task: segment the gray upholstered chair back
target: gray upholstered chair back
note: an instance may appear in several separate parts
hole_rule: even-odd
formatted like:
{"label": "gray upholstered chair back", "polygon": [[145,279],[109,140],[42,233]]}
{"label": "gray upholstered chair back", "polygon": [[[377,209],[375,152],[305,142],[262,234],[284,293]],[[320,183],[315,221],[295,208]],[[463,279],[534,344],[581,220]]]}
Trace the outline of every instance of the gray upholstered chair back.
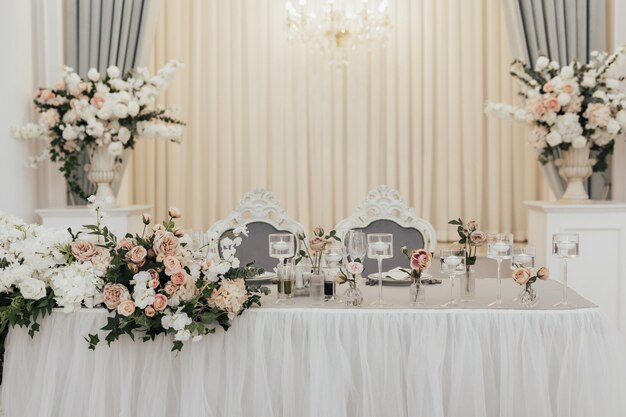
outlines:
{"label": "gray upholstered chair back", "polygon": [[[393,257],[383,261],[383,271],[387,271],[396,267],[402,267],[409,268],[409,262],[406,256],[401,251],[401,247],[406,246],[409,250],[424,248],[425,239],[421,232],[413,228],[401,226],[392,220],[375,220],[364,228],[354,228],[360,230],[367,234],[376,233],[391,233],[393,236]],[[378,272],[377,261],[366,257],[363,261],[364,267],[364,271],[363,276],[365,277],[372,273]],[[346,238],[346,244],[348,243]]]}
{"label": "gray upholstered chair back", "polygon": [[[287,230],[280,230],[268,223],[260,221],[253,221],[246,224],[248,231],[248,236],[240,236],[242,240],[241,244],[237,248],[237,255],[242,267],[254,262],[254,267],[262,268],[266,271],[271,271],[278,265],[278,260],[269,256],[268,241],[268,235],[275,233],[292,233]],[[221,235],[220,240],[225,237],[233,237],[232,228]],[[297,248],[297,236],[294,236],[294,240],[295,248]]]}
{"label": "gray upholstered chair back", "polygon": [[291,233],[295,235],[304,234],[304,229],[300,224],[291,219],[288,215],[278,204],[270,192],[262,189],[256,189],[244,195],[238,206],[225,218],[215,223],[208,231],[210,236],[220,236],[220,239],[227,236],[232,236],[232,230],[241,225],[246,225],[248,229],[248,236],[240,236],[243,242],[237,249],[237,255],[243,267],[254,260],[256,267],[260,267],[270,271],[278,264],[277,260],[269,257],[268,242],[268,235],[272,233]]}
{"label": "gray upholstered chair back", "polygon": [[[360,229],[367,233],[391,233],[394,237],[394,255],[391,259],[383,261],[383,270],[386,271],[399,266],[408,267],[408,261],[401,251],[402,246],[407,246],[409,250],[421,248],[434,252],[437,243],[435,230],[429,222],[418,217],[413,209],[409,207],[396,190],[382,184],[369,192],[361,204],[355,210],[351,216],[339,222],[336,227],[338,234],[345,242],[349,230]],[[375,261],[364,259],[364,276],[377,271],[377,265]]]}

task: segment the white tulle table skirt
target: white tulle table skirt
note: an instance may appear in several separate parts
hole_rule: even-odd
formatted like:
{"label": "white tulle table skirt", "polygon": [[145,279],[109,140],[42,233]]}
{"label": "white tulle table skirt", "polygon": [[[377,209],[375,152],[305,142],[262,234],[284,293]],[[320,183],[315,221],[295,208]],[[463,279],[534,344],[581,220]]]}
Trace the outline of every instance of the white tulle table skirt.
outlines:
{"label": "white tulle table skirt", "polygon": [[171,352],[171,339],[162,337],[151,343],[132,342],[127,337],[107,348],[104,344],[92,352],[83,337],[105,324],[105,311],[85,311],[69,315],[56,311],[42,322],[41,331],[32,340],[24,329],[11,329],[8,340],[1,401],[7,417],[50,416],[68,417],[277,416],[380,416],[469,417],[480,416],[521,417],[618,417],[626,415],[622,355],[618,335],[595,307],[556,311],[396,309],[388,310],[309,309],[296,307],[289,309],[264,308],[251,310],[239,318],[228,332],[219,331],[199,342],[187,344],[179,355]]}

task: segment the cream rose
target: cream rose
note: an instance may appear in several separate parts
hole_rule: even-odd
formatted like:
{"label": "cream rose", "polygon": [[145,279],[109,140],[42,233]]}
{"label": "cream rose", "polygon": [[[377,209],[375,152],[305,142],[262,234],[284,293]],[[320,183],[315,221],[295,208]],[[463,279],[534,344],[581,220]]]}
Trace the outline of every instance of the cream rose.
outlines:
{"label": "cream rose", "polygon": [[185,282],[186,276],[185,272],[181,270],[180,270],[171,275],[171,282],[175,285],[181,285]]}
{"label": "cream rose", "polygon": [[154,235],[153,248],[158,262],[162,262],[166,257],[176,254],[180,244],[179,239],[175,237],[172,233],[164,230],[157,230]]}
{"label": "cream rose", "polygon": [[98,249],[93,243],[86,241],[80,240],[71,243],[71,250],[72,254],[78,261],[85,262],[90,260],[94,256],[98,255]]}
{"label": "cream rose", "polygon": [[165,268],[165,272],[166,274],[171,276],[182,270],[182,267],[180,262],[176,257],[172,256],[168,256],[164,259],[163,264]]}
{"label": "cream rose", "polygon": [[132,315],[135,311],[136,307],[134,302],[131,300],[125,300],[118,305],[117,310],[118,314],[128,317]]}
{"label": "cream rose", "polygon": [[526,284],[529,280],[531,276],[530,270],[526,268],[520,267],[519,267],[515,269],[513,273],[513,277],[516,283],[522,285]]}
{"label": "cream rose", "polygon": [[116,283],[107,283],[103,290],[103,294],[104,302],[107,308],[111,310],[115,309],[119,306],[121,302],[129,300],[130,296],[128,289],[122,284]]}
{"label": "cream rose", "polygon": [[128,251],[130,251],[136,244],[134,240],[126,237],[119,240],[116,246],[116,249],[124,249]]}
{"label": "cream rose", "polygon": [[484,244],[486,242],[487,238],[486,234],[482,231],[477,230],[473,232],[472,232],[470,236],[470,242],[475,246],[480,246]]}
{"label": "cream rose", "polygon": [[541,267],[537,272],[537,278],[542,280],[546,280],[549,279],[549,269],[545,267]]}
{"label": "cream rose", "polygon": [[24,299],[38,300],[46,296],[46,287],[44,282],[38,279],[30,278],[24,278],[18,285],[20,292]]}
{"label": "cream rose", "polygon": [[176,207],[170,207],[168,213],[170,217],[174,218],[178,218],[182,217],[182,212]]}
{"label": "cream rose", "polygon": [[154,296],[154,300],[152,305],[156,311],[163,311],[167,306],[167,298],[165,295],[161,294],[157,294]]}
{"label": "cream rose", "polygon": [[147,254],[147,250],[142,246],[134,246],[126,255],[126,259],[131,262],[141,267],[145,262]]}
{"label": "cream rose", "polygon": [[323,251],[327,243],[327,242],[323,237],[317,236],[315,236],[310,239],[310,247],[312,251],[318,252]]}

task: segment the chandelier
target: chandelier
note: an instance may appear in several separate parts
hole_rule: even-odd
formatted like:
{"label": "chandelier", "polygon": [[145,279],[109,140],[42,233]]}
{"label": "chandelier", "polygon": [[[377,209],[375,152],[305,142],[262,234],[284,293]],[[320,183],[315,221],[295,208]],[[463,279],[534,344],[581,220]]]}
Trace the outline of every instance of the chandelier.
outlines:
{"label": "chandelier", "polygon": [[342,64],[346,62],[348,52],[362,46],[370,47],[375,44],[384,42],[391,26],[388,11],[388,0],[299,0],[297,7],[290,1],[286,2],[287,18],[287,31],[291,39],[300,41],[312,49],[324,53],[330,54],[331,60],[337,64]]}

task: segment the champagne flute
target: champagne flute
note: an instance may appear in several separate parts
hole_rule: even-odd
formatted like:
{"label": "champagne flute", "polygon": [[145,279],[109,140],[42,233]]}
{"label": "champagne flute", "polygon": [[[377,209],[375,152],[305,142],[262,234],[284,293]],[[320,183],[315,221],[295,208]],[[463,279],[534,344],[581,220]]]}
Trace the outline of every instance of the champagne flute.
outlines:
{"label": "champagne flute", "polygon": [[393,235],[391,234],[379,233],[381,234],[367,234],[367,241],[368,245],[367,254],[368,258],[377,260],[378,264],[378,277],[379,295],[378,300],[370,304],[372,305],[382,307],[391,306],[383,300],[382,281],[382,263],[383,259],[390,259],[393,255]]}
{"label": "champagne flute", "polygon": [[552,241],[553,243],[553,255],[562,259],[562,280],[563,288],[562,299],[553,306],[558,307],[569,307],[568,298],[568,287],[567,280],[568,276],[567,267],[568,259],[573,258],[579,255],[579,235],[577,234],[558,233],[553,235]]}
{"label": "champagne flute", "polygon": [[362,262],[366,254],[366,237],[365,233],[361,230],[350,230],[348,237],[348,250],[351,262],[360,259]]}
{"label": "champagne flute", "polygon": [[499,307],[503,305],[501,287],[501,264],[504,259],[510,259],[513,245],[513,235],[504,233],[488,234],[488,241],[487,254],[488,258],[497,260],[497,299],[493,302],[488,305],[494,307]]}
{"label": "champagne flute", "polygon": [[278,283],[278,292],[275,304],[292,304],[293,300],[288,300],[288,296],[293,295],[293,286],[291,281],[288,282],[289,279],[285,265],[285,260],[294,256],[295,252],[295,244],[294,235],[289,233],[281,233],[279,234],[271,234],[268,236],[269,242],[269,255],[270,257],[279,259],[279,264],[277,269],[279,282]]}
{"label": "champagne flute", "polygon": [[440,273],[447,274],[450,280],[450,287],[451,291],[450,296],[450,300],[442,305],[442,307],[453,307],[458,305],[454,287],[454,279],[456,275],[465,273],[466,252],[465,249],[449,249],[440,251]]}

